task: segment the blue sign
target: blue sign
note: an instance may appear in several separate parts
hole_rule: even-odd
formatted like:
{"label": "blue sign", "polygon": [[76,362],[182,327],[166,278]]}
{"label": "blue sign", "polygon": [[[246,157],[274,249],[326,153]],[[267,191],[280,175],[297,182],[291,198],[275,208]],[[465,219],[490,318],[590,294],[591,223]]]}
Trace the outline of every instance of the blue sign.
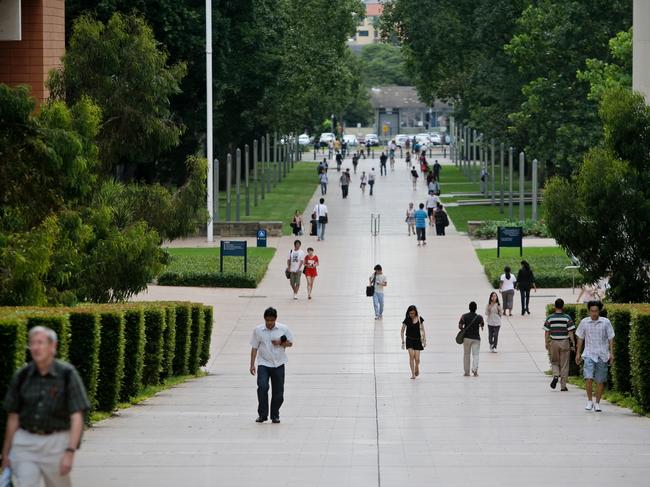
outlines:
{"label": "blue sign", "polygon": [[500,257],[500,247],[520,247],[520,257],[523,253],[523,227],[498,227],[497,242],[497,256]]}
{"label": "blue sign", "polygon": [[257,232],[257,247],[267,247],[267,231],[264,229],[259,229]]}
{"label": "blue sign", "polygon": [[230,256],[239,257],[244,257],[244,272],[247,272],[247,241],[226,241],[222,240],[220,244],[220,270],[223,274],[223,261],[224,257]]}

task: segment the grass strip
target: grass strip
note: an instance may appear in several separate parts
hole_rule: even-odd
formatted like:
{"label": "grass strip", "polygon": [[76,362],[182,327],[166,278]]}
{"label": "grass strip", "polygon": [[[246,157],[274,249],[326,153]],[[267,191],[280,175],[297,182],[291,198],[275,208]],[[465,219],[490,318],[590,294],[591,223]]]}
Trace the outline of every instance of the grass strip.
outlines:
{"label": "grass strip", "polygon": [[[610,390],[606,387],[603,393],[603,398],[611,403],[631,410],[635,413],[643,416],[650,417],[650,411],[644,410],[637,400],[633,396],[616,391]],[[569,383],[584,390],[586,389],[584,378],[580,377],[571,376],[567,379]],[[595,395],[595,383],[593,387]]]}

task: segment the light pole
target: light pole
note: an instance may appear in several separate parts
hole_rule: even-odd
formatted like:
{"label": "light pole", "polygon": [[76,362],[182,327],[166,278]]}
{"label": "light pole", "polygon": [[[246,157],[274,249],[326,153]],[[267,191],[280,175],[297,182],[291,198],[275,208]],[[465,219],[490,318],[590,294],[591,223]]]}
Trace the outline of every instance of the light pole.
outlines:
{"label": "light pole", "polygon": [[207,206],[209,217],[207,228],[207,242],[213,242],[213,222],[214,218],[213,203],[213,192],[215,189],[213,185],[212,163],[213,159],[213,120],[212,77],[212,0],[206,0],[206,106],[207,104],[206,113],[207,118],[206,125],[206,146],[208,166],[207,183]]}

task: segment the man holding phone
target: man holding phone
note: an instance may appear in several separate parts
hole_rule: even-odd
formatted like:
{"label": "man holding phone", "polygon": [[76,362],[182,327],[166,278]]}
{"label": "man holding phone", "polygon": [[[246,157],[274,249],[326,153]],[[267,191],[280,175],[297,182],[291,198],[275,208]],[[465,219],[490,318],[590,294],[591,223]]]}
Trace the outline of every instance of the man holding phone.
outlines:
{"label": "man holding phone", "polygon": [[287,362],[286,348],[293,346],[293,336],[291,331],[287,326],[277,322],[277,310],[271,307],[264,310],[264,323],[257,326],[254,330],[250,343],[251,347],[250,370],[251,375],[257,375],[258,415],[256,422],[261,423],[267,421],[269,412],[269,402],[268,398],[269,380],[271,381],[272,393],[270,408],[271,419],[274,424],[280,423],[279,411],[283,401],[285,370],[284,366]]}

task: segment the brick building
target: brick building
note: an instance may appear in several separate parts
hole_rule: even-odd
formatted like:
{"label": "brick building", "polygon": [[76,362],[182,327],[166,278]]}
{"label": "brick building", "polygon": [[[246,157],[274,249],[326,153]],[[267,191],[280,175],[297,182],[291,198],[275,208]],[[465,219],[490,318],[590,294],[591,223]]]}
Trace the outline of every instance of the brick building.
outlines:
{"label": "brick building", "polygon": [[34,98],[39,102],[47,100],[49,93],[45,86],[49,71],[59,66],[65,50],[65,0],[0,0],[0,82],[13,86],[20,85],[28,85]]}

